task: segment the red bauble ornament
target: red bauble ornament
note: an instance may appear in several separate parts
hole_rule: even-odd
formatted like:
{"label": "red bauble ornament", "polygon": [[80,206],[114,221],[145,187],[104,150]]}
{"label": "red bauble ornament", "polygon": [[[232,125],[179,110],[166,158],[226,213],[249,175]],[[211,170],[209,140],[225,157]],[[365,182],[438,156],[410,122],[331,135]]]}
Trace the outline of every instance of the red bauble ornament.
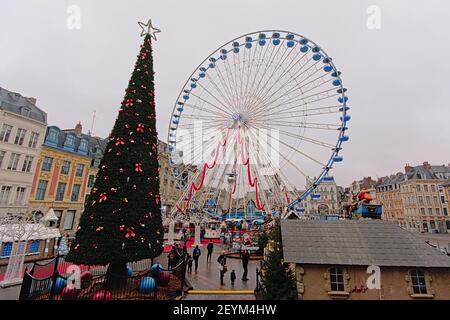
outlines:
{"label": "red bauble ornament", "polygon": [[164,286],[168,284],[170,280],[170,272],[168,271],[163,271],[161,272],[160,272],[157,279],[159,284]]}
{"label": "red bauble ornament", "polygon": [[77,296],[78,296],[79,290],[73,286],[74,287],[70,287],[66,286],[61,292],[61,296],[62,300],[76,300]]}
{"label": "red bauble ornament", "polygon": [[104,289],[100,290],[99,290],[93,293],[92,300],[111,300],[111,293],[107,290],[102,290]]}

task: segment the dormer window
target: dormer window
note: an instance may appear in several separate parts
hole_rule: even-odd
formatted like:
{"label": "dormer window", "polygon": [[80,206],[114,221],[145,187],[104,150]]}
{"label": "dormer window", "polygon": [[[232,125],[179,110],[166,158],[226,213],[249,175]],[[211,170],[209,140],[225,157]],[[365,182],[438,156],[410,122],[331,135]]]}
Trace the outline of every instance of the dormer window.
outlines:
{"label": "dormer window", "polygon": [[54,129],[50,129],[48,135],[48,140],[55,142],[57,141],[58,137],[58,131]]}
{"label": "dormer window", "polygon": [[87,140],[83,140],[85,139],[81,140],[80,144],[79,149],[87,151]]}
{"label": "dormer window", "polygon": [[70,146],[70,147],[74,146],[75,139],[73,135],[67,135],[65,142],[65,146]]}
{"label": "dormer window", "polygon": [[31,109],[27,107],[21,107],[20,110],[21,114],[25,116],[29,117],[31,112]]}

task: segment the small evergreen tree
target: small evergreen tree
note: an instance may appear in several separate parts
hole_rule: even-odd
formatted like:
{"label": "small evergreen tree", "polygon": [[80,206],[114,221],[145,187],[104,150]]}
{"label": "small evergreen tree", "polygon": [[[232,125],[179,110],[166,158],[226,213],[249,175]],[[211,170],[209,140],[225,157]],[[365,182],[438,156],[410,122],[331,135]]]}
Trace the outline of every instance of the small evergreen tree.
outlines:
{"label": "small evergreen tree", "polygon": [[262,269],[261,283],[262,291],[262,297],[267,300],[292,300],[297,299],[296,279],[295,275],[286,263],[283,262],[283,251],[281,239],[281,233],[280,226],[276,225],[271,231],[269,236],[269,240],[272,240],[273,246],[272,250],[268,254],[266,259],[263,264]]}

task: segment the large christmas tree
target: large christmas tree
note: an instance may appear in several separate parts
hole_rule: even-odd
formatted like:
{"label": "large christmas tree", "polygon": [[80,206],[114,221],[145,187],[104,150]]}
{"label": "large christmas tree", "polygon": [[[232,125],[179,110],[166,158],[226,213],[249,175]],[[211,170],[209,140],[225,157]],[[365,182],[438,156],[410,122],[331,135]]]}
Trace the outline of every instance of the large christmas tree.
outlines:
{"label": "large christmas tree", "polygon": [[163,231],[160,207],[159,182],[159,172],[157,148],[157,133],[155,123],[155,101],[152,47],[152,38],[155,32],[149,20],[148,32],[143,32],[145,39],[139,54],[115,124],[109,138],[105,153],[100,165],[95,184],[89,197],[70,251],[67,260],[77,264],[100,265],[110,264],[110,268],[120,273],[124,270],[126,263],[160,255],[162,251]]}

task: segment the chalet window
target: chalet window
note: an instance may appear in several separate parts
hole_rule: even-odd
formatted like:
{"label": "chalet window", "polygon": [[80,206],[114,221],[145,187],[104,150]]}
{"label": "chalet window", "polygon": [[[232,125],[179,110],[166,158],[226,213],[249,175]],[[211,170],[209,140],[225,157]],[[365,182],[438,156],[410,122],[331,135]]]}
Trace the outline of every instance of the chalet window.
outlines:
{"label": "chalet window", "polygon": [[410,272],[412,287],[414,295],[415,294],[427,294],[427,289],[424,272],[420,270],[415,269],[417,270],[413,270]]}
{"label": "chalet window", "polygon": [[12,249],[12,243],[10,242],[6,242],[8,243],[3,243],[1,255],[1,257],[9,257],[11,253]]}
{"label": "chalet window", "polygon": [[330,272],[330,279],[331,291],[345,291],[344,280],[344,272],[343,268],[337,267],[335,268],[331,268],[329,272]]}
{"label": "chalet window", "polygon": [[37,240],[30,242],[29,252],[30,254],[34,254],[39,253],[39,241]]}

